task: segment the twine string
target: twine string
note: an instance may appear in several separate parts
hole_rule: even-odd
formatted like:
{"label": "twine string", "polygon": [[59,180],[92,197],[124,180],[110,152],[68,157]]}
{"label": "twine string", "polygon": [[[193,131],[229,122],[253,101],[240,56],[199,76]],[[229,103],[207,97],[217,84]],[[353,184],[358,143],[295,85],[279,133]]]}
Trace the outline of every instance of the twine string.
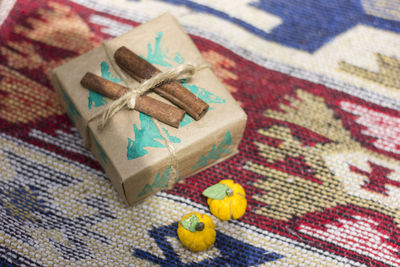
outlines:
{"label": "twine string", "polygon": [[100,129],[104,128],[111,118],[118,112],[124,108],[133,109],[135,108],[136,100],[137,98],[149,90],[158,86],[162,84],[183,79],[189,79],[197,72],[209,66],[206,64],[197,65],[189,64],[184,64],[163,72],[159,73],[155,75],[151,78],[145,81],[136,87],[127,87],[129,88],[128,92],[116,100],[111,103],[101,114],[102,117],[99,126]]}

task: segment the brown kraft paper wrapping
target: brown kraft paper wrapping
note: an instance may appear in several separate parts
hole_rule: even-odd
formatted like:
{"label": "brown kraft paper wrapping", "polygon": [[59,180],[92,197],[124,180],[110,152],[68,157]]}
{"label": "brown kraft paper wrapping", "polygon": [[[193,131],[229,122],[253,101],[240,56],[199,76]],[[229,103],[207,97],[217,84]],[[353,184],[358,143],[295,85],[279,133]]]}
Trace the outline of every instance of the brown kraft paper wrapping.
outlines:
{"label": "brown kraft paper wrapping", "polygon": [[[204,69],[196,73],[192,79],[182,85],[206,102],[210,107],[207,113],[200,120],[196,121],[186,114],[178,129],[154,120],[148,116],[133,110],[122,110],[113,117],[103,130],[98,129],[99,118],[91,119],[102,110],[113,100],[82,87],[80,81],[86,72],[90,72],[124,86],[126,81],[130,87],[140,84],[132,79],[122,81],[114,69],[115,62],[111,62],[104,49],[111,55],[121,46],[125,46],[148,61],[162,71],[186,63],[200,64],[205,63],[198,49],[173,16],[167,13],[144,24],[121,36],[106,42],[104,47],[99,47],[55,69],[52,75],[52,81],[62,104],[84,140],[86,145],[94,154],[118,192],[128,205],[132,205],[166,187],[170,179],[181,180],[215,164],[237,153],[237,148],[242,137],[247,118],[244,112],[210,69]],[[172,104],[152,91],[146,95],[166,103]],[[164,139],[174,147],[175,155],[171,154]],[[179,177],[174,177],[173,166],[176,162]]]}

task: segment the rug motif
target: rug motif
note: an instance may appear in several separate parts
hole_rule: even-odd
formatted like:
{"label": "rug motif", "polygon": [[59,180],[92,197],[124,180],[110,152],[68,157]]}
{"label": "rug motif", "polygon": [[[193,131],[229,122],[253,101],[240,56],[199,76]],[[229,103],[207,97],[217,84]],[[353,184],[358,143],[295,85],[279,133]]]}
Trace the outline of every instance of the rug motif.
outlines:
{"label": "rug motif", "polygon": [[[177,0],[155,1],[62,0],[40,1],[16,0],[0,27],[0,204],[0,265],[57,266],[126,266],[322,266],[396,266],[400,264],[400,146],[399,57],[399,9],[390,1],[340,1],[330,3],[314,0],[299,6],[298,1],[237,1],[235,5],[243,11],[228,8],[220,2]],[[171,11],[174,15],[185,14],[180,19],[204,58],[214,66],[215,73],[248,115],[248,123],[237,155],[178,184],[170,191],[160,192],[137,206],[127,207],[121,200],[91,153],[83,147],[83,142],[69,117],[59,106],[49,78],[52,69],[155,16],[163,11]],[[248,206],[245,216],[236,221],[222,222],[215,218],[217,235],[215,246],[206,252],[192,253],[183,248],[176,235],[177,220],[190,211],[209,212],[201,191],[224,178],[233,179],[243,185],[247,194]],[[376,42],[368,42],[358,50],[360,42],[374,36]],[[221,33],[220,27],[229,27],[232,32]],[[208,20],[214,24],[207,28],[203,21]]]}

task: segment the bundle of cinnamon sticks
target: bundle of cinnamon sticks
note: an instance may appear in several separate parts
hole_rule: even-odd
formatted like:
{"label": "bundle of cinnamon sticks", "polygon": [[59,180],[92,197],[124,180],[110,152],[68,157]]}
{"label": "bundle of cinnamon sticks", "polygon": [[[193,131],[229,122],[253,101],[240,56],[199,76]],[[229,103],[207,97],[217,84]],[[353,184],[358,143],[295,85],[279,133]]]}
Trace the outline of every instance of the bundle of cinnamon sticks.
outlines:
{"label": "bundle of cinnamon sticks", "polygon": [[[178,128],[180,122],[183,118],[186,112],[197,121],[207,112],[209,105],[181,85],[178,81],[164,83],[152,90],[177,106],[162,102],[146,95],[139,96],[136,100],[135,110],[142,112],[162,122],[174,127]],[[161,72],[157,68],[124,46],[121,46],[114,54],[114,58],[119,67],[134,79],[140,82],[148,79]],[[87,72],[81,80],[81,85],[87,88],[112,99],[118,99],[128,91],[128,88],[112,82],[92,73]]]}

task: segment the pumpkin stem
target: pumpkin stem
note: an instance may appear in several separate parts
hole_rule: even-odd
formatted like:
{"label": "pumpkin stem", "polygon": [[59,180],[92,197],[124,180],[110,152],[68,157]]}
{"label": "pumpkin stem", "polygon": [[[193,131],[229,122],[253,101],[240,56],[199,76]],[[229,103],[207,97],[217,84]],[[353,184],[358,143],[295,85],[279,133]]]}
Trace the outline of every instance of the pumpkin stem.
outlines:
{"label": "pumpkin stem", "polygon": [[197,223],[195,228],[197,232],[198,231],[202,231],[203,230],[205,226],[203,222],[198,222],[200,223]]}
{"label": "pumpkin stem", "polygon": [[226,193],[230,198],[233,194],[233,190],[230,188],[229,187],[226,191]]}

